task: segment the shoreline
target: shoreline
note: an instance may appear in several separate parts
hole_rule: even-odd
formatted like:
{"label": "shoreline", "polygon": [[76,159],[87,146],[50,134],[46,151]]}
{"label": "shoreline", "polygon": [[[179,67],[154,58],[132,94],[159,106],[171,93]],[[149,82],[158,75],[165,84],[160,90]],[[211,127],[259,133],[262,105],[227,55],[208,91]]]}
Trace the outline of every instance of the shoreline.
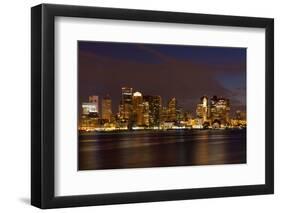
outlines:
{"label": "shoreline", "polygon": [[245,130],[248,128],[246,127],[241,127],[243,128],[236,127],[234,128],[191,128],[173,129],[146,129],[124,130],[120,129],[116,130],[94,130],[92,131],[78,130],[79,135],[86,135],[101,134],[105,134],[124,133],[136,133],[149,132],[153,133],[162,132],[170,132],[175,131],[173,132],[178,132],[187,131],[185,132],[192,131],[207,131],[205,130],[212,131],[220,131],[239,130]]}

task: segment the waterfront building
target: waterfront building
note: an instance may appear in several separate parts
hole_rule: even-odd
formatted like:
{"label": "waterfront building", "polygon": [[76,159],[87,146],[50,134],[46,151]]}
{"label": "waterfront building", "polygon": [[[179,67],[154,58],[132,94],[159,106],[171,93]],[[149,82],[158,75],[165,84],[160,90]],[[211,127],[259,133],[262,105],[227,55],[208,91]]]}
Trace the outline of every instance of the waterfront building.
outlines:
{"label": "waterfront building", "polygon": [[122,120],[129,120],[132,112],[132,102],[133,92],[133,88],[127,87],[122,87],[122,94],[120,107],[121,111],[120,112],[120,116]]}
{"label": "waterfront building", "polygon": [[160,120],[161,124],[162,124],[167,121],[168,121],[168,111],[167,107],[163,106],[162,108],[161,106]]}
{"label": "waterfront building", "polygon": [[86,102],[82,103],[82,112],[79,123],[80,127],[80,129],[88,130],[96,128],[99,126],[99,117],[96,104],[92,102]]}
{"label": "waterfront building", "polygon": [[86,102],[82,103],[82,114],[84,115],[88,115],[94,113],[98,113],[97,105],[93,103],[89,102]]}
{"label": "waterfront building", "polygon": [[91,95],[93,96],[89,96],[89,103],[92,103],[95,107],[97,113],[99,113],[99,97],[95,95]]}
{"label": "waterfront building", "polygon": [[209,109],[208,98],[207,96],[204,96],[200,98],[200,102],[197,104],[196,113],[198,119],[199,117],[202,121],[202,123],[209,121],[208,120]]}
{"label": "waterfront building", "polygon": [[182,107],[178,107],[176,110],[176,118],[177,122],[180,122],[185,120],[185,115],[184,111]]}
{"label": "waterfront building", "polygon": [[171,121],[176,121],[176,117],[177,101],[175,97],[173,98],[168,101],[168,108],[167,106],[168,114],[168,120]]}
{"label": "waterfront building", "polygon": [[95,114],[83,115],[81,115],[80,124],[80,129],[83,130],[93,130],[100,127],[101,124],[97,114],[93,113]]}
{"label": "waterfront building", "polygon": [[133,90],[133,88],[129,87],[122,87],[122,103],[132,104]]}
{"label": "waterfront building", "polygon": [[144,112],[143,98],[142,94],[139,92],[135,92],[134,94],[133,92],[132,103],[133,120],[133,122],[138,126],[142,126],[144,123],[144,119],[143,110]]}
{"label": "waterfront building", "polygon": [[202,118],[195,118],[194,120],[193,118],[192,124],[192,128],[197,129],[202,129],[203,127],[203,122]]}
{"label": "waterfront building", "polygon": [[112,120],[112,101],[110,97],[108,96],[107,96],[103,98],[102,101],[102,119],[106,121],[107,122],[111,122]]}
{"label": "waterfront building", "polygon": [[149,102],[145,101],[143,103],[143,125],[146,125],[144,126],[149,127],[150,125],[150,118],[149,111],[150,113],[149,107],[149,105],[150,107]]}
{"label": "waterfront building", "polygon": [[185,111],[184,114],[184,119],[187,121],[191,120],[192,118],[193,120],[193,115],[191,111]]}
{"label": "waterfront building", "polygon": [[148,95],[143,97],[143,100],[148,103],[149,107],[149,126],[152,127],[159,127],[160,125],[161,118],[160,117],[161,113],[162,101],[160,96],[154,96]]}
{"label": "waterfront building", "polygon": [[163,129],[172,129],[174,126],[174,122],[172,121],[165,121],[164,123],[163,121],[162,128]]}
{"label": "waterfront building", "polygon": [[217,96],[213,96],[211,99],[211,104],[210,108],[211,112],[211,116],[210,117],[212,124],[217,123],[220,125],[226,125],[229,123],[230,119],[229,120],[230,106],[230,100],[222,97],[218,98]]}
{"label": "waterfront building", "polygon": [[247,123],[246,118],[246,112],[238,110],[235,113],[234,117],[231,119],[230,120],[230,125],[233,127],[246,127]]}

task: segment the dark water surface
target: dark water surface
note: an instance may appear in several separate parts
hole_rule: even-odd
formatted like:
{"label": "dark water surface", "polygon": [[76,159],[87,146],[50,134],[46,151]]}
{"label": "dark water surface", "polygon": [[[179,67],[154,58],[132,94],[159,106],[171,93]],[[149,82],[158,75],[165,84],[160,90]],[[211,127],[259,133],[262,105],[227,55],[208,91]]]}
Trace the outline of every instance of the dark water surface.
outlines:
{"label": "dark water surface", "polygon": [[234,129],[236,130],[179,130],[157,131],[136,131],[108,133],[80,133],[78,146],[79,150],[78,160],[79,170],[109,169],[128,168],[161,167],[170,166],[204,165],[225,164],[237,164],[246,163],[246,130]]}

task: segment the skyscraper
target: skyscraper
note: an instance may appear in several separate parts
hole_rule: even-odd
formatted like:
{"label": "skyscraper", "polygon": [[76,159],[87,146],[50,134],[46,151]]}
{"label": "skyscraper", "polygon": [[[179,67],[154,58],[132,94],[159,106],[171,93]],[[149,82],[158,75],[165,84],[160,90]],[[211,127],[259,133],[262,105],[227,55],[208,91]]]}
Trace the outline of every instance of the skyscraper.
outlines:
{"label": "skyscraper", "polygon": [[139,126],[143,125],[143,119],[144,121],[143,114],[144,107],[143,104],[143,97],[141,93],[140,92],[137,92],[133,93],[132,101],[133,111],[134,121],[137,126]]}
{"label": "skyscraper", "polygon": [[109,96],[107,96],[103,98],[102,101],[102,119],[106,120],[107,122],[111,122],[112,114],[112,101]]}
{"label": "skyscraper", "polygon": [[121,103],[120,110],[121,108],[120,116],[122,120],[129,120],[131,115],[132,109],[132,103],[133,89],[129,87],[122,87],[122,92]]}
{"label": "skyscraper", "polygon": [[206,96],[204,96],[200,98],[200,102],[197,104],[196,113],[198,118],[202,119],[202,123],[206,122],[207,121],[209,116],[208,117],[209,113],[209,108],[208,97]]}
{"label": "skyscraper", "polygon": [[180,121],[184,121],[185,119],[185,115],[184,111],[182,107],[178,107],[176,110],[176,120],[180,122]]}
{"label": "skyscraper", "polygon": [[143,103],[143,126],[144,124],[147,128],[150,124],[150,120],[149,117],[150,119],[149,112],[149,102],[145,101]]}
{"label": "skyscraper", "polygon": [[89,115],[91,113],[98,113],[98,96],[89,96],[89,102],[83,102],[82,105],[82,114],[87,115]]}
{"label": "skyscraper", "polygon": [[217,123],[225,125],[229,123],[230,102],[229,99],[227,99],[222,97],[218,98],[215,96],[214,95],[211,99],[211,104],[210,108],[211,112],[211,119],[212,123],[217,122]]}
{"label": "skyscraper", "polygon": [[92,103],[95,107],[97,113],[99,113],[99,100],[98,96],[92,95],[93,96],[89,96],[89,103]]}
{"label": "skyscraper", "polygon": [[148,96],[148,95],[143,97],[144,101],[146,101],[148,103],[149,107],[149,126],[152,127],[159,127],[160,123],[161,109],[162,105],[162,101],[160,96]]}
{"label": "skyscraper", "polygon": [[161,109],[160,118],[160,122],[163,123],[167,121],[168,121],[168,111],[167,107],[163,106]]}
{"label": "skyscraper", "polygon": [[133,88],[127,87],[122,87],[122,103],[132,104],[132,98],[133,92]]}
{"label": "skyscraper", "polygon": [[81,117],[79,123],[81,129],[89,129],[97,127],[98,125],[99,116],[98,111],[98,96],[89,96],[89,102],[83,102],[82,105],[82,112]]}
{"label": "skyscraper", "polygon": [[168,120],[171,121],[176,121],[176,116],[177,102],[175,96],[174,98],[170,99],[168,103],[168,109],[167,107],[168,115]]}

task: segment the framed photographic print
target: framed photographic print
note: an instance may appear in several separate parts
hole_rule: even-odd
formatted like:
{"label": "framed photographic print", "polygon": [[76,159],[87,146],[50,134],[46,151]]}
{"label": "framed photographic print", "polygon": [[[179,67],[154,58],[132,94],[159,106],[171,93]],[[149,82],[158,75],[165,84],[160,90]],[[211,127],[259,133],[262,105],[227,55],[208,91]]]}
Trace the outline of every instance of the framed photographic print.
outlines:
{"label": "framed photographic print", "polygon": [[40,208],[51,208],[98,205],[145,202],[267,194],[272,194],[274,190],[274,27],[274,19],[262,18],[182,13],[155,11],[43,4],[31,8],[31,21],[32,57],[31,70],[32,81],[31,204]]}

